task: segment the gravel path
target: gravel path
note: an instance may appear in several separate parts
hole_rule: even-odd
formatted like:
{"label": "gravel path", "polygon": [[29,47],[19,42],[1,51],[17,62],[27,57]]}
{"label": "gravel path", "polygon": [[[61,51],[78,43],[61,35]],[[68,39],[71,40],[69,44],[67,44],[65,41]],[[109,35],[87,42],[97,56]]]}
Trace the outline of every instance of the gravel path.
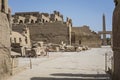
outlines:
{"label": "gravel path", "polygon": [[[42,57],[40,57],[35,59],[35,58],[32,59],[32,63],[33,63],[32,69],[27,68],[27,69],[9,78],[8,80],[110,80],[108,75],[105,72],[105,59],[104,54],[111,51],[110,47],[105,47],[101,48],[94,48],[87,51],[77,52],[61,52],[55,53],[57,52],[52,53],[51,52],[49,57],[40,58]],[[20,63],[21,65],[27,63],[25,60],[25,57],[23,60],[22,58],[19,60],[23,62]],[[27,58],[26,60],[28,60]]]}

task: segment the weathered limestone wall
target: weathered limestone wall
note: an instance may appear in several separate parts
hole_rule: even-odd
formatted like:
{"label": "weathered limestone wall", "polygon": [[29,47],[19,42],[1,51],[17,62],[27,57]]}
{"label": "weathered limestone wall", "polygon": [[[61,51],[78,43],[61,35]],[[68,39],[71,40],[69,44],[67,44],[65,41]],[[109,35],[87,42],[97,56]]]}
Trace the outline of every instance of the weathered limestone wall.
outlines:
{"label": "weathered limestone wall", "polygon": [[57,11],[54,11],[54,13],[50,15],[50,20],[54,22],[55,21],[63,21],[63,15],[59,14],[61,13]]}
{"label": "weathered limestone wall", "polygon": [[30,48],[31,47],[30,34],[29,27],[28,29],[27,25],[23,24],[15,24],[17,25],[12,25],[11,39],[10,37],[11,41],[12,44],[17,44],[15,43],[19,44],[21,44],[19,45],[23,47]]}
{"label": "weathered limestone wall", "polygon": [[6,14],[1,12],[0,13],[0,80],[4,80],[6,77],[6,76],[10,75],[11,69],[10,54],[10,29],[8,19]]}
{"label": "weathered limestone wall", "polygon": [[10,37],[10,30],[9,23],[7,17],[7,15],[3,13],[0,12],[0,43],[6,47],[10,47],[10,41],[8,40]]}
{"label": "weathered limestone wall", "polygon": [[91,31],[88,26],[84,26],[82,27],[72,27],[72,42],[73,46],[75,44],[79,45],[77,44],[85,45],[91,47],[100,47],[101,45],[101,41],[99,35],[97,35],[97,33]]}
{"label": "weathered limestone wall", "polygon": [[[19,12],[14,14],[16,15],[12,15],[12,22],[13,24],[26,23],[24,24],[29,23],[40,23],[53,22],[59,21],[63,22],[63,15],[60,14],[60,12],[56,11],[55,10],[53,14],[44,13],[34,12]],[[24,18],[23,19],[23,17],[24,17]]]}
{"label": "weathered limestone wall", "polygon": [[0,0],[0,10],[1,12],[2,5],[2,1]]}
{"label": "weathered limestone wall", "polygon": [[[63,41],[67,44],[71,44],[71,31],[72,23],[72,19],[67,18],[66,22],[63,21],[63,15],[60,14],[60,12],[56,11],[55,10],[53,14],[44,13],[34,12],[25,12],[19,13],[19,12],[12,16],[12,23],[14,26],[14,27],[23,24],[27,25],[30,29],[30,37],[33,42],[36,41],[43,41],[49,43],[55,43],[59,44]],[[16,30],[19,30],[19,26],[18,29]],[[32,18],[33,16],[35,18]],[[24,19],[22,18],[25,17]],[[30,17],[31,15],[32,17]]]}
{"label": "weathered limestone wall", "polygon": [[37,24],[29,24],[28,27],[30,28],[30,32],[31,40],[34,41],[43,41],[49,43],[53,43],[60,44],[61,42],[62,41],[68,44],[69,42],[69,27],[66,26],[68,25],[61,23],[63,22],[54,22],[52,23]]}
{"label": "weathered limestone wall", "polygon": [[0,0],[0,12],[8,13],[8,0]]}
{"label": "weathered limestone wall", "polygon": [[[11,53],[7,50],[9,49],[3,48],[1,49],[0,50],[0,80],[6,80],[7,77],[10,76],[11,72],[11,66],[10,57],[9,53]],[[2,47],[3,47],[3,46],[2,45]]]}

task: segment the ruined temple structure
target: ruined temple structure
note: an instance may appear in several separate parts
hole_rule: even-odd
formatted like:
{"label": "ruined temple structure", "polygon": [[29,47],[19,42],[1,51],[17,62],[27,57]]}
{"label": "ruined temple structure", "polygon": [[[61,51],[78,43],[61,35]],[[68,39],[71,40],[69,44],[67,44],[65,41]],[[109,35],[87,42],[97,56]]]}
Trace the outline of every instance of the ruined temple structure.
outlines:
{"label": "ruined temple structure", "polygon": [[10,42],[14,44],[10,44],[13,45],[16,43],[17,43],[21,46],[24,46],[30,48],[31,44],[30,41],[30,37],[29,28],[25,25],[22,24],[20,25],[16,27],[17,26],[11,26],[13,27],[10,37]]}
{"label": "ruined temple structure", "polygon": [[24,24],[20,24],[16,26],[17,25],[14,25],[12,27],[12,31],[10,36],[11,48],[12,46],[11,50],[16,52],[21,53],[21,56],[25,56],[25,51],[26,47],[27,49],[31,48],[30,34],[29,28]]}
{"label": "ruined temple structure", "polygon": [[8,9],[8,0],[0,0],[0,80],[5,80],[6,77],[10,75],[11,71],[11,67],[10,56],[10,20],[9,22],[10,18],[10,9]]}
{"label": "ruined temple structure", "polygon": [[113,70],[113,80],[120,80],[120,0],[114,0],[115,2],[115,8],[113,14],[113,33],[112,31],[113,37],[113,45],[114,59],[114,63],[113,67],[114,65]]}
{"label": "ruined temple structure", "polygon": [[101,45],[101,40],[99,36],[96,32],[90,30],[89,26],[83,25],[85,26],[79,27],[72,27],[72,35],[71,33],[72,37],[72,40],[71,41],[73,45],[83,45],[91,47],[100,47]]}
{"label": "ruined temple structure", "polygon": [[32,12],[23,12],[15,13],[12,17],[12,25],[13,23],[12,27],[13,25],[12,29],[15,31],[16,30],[17,32],[21,32],[19,30],[21,29],[17,28],[16,27],[20,26],[18,27],[23,26],[20,24],[24,24],[29,28],[30,34],[30,38],[32,43],[39,41],[44,41],[46,43],[51,43],[60,44],[62,41],[66,43],[67,44],[71,44],[71,34],[72,20],[69,18],[66,19],[66,22],[64,22],[63,17],[64,16],[59,13],[61,12],[55,11],[51,14],[46,13]]}
{"label": "ruined temple structure", "polygon": [[[101,41],[99,37],[99,35],[97,35],[97,33],[91,31],[88,26],[80,27],[73,27],[72,24],[72,19],[71,19],[67,17],[66,20],[65,22],[63,18],[63,17],[64,16],[59,13],[61,12],[55,11],[51,14],[46,13],[32,12],[22,12],[16,13],[13,15],[12,16],[12,22],[13,26],[12,28],[14,32],[15,30],[18,32],[19,32],[20,29],[19,28],[15,28],[17,27],[20,26],[18,27],[23,26],[20,24],[24,24],[29,28],[30,34],[31,43],[33,43],[39,41],[44,41],[46,43],[51,43],[60,44],[62,42],[66,43],[68,45],[86,45],[90,47],[97,47],[99,46],[100,48]],[[17,29],[19,30],[17,30],[15,29]]]}

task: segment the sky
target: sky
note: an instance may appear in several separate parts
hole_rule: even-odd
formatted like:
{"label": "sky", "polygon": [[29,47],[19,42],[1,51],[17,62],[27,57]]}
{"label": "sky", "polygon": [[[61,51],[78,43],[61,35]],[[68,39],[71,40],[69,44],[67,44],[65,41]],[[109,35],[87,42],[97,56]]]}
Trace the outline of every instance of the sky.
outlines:
{"label": "sky", "polygon": [[111,30],[112,28],[112,16],[114,8],[114,0],[9,0],[9,7],[11,8],[12,12],[13,15],[16,12],[33,12],[35,11],[49,13],[53,13],[54,10],[55,12],[55,10],[60,12],[64,17],[65,20],[67,16],[68,17],[71,18],[73,22],[73,26],[76,27],[80,27],[84,25],[86,25],[90,27],[90,29],[97,32],[97,31],[101,31],[102,29],[102,15],[105,14],[106,18],[106,26],[107,30]]}

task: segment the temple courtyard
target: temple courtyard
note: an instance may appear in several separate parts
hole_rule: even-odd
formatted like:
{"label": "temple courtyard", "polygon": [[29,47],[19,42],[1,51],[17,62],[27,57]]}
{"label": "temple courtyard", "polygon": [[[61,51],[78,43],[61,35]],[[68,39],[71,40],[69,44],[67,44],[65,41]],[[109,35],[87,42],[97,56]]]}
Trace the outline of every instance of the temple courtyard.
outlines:
{"label": "temple courtyard", "polygon": [[[108,47],[96,48],[92,48],[86,51],[76,52],[49,52],[49,55],[47,56],[41,56],[37,58],[19,58],[19,64],[17,68],[13,70],[14,75],[7,79],[10,80],[110,80],[110,78],[108,74],[106,74],[105,70],[105,66],[111,68],[111,60],[112,52],[111,47],[107,46]],[[105,54],[107,54],[107,58],[105,58]]]}

